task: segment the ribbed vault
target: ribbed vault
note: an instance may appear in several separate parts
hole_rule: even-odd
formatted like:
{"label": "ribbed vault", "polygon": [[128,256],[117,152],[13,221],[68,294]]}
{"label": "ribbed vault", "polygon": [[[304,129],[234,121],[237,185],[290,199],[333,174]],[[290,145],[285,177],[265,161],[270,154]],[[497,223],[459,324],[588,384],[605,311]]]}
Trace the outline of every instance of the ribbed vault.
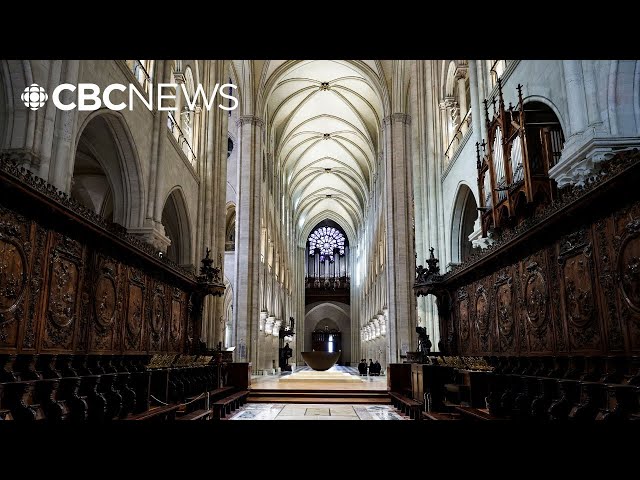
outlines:
{"label": "ribbed vault", "polygon": [[266,79],[269,93],[266,108],[266,117],[271,126],[273,149],[278,170],[283,175],[293,207],[295,224],[300,231],[306,231],[308,222],[324,216],[330,212],[345,222],[344,228],[353,232],[363,225],[364,210],[367,203],[370,183],[376,169],[376,153],[379,149],[379,127],[384,112],[376,76],[366,64],[359,62],[316,60],[318,61],[293,61],[270,65],[268,70],[273,78]]}

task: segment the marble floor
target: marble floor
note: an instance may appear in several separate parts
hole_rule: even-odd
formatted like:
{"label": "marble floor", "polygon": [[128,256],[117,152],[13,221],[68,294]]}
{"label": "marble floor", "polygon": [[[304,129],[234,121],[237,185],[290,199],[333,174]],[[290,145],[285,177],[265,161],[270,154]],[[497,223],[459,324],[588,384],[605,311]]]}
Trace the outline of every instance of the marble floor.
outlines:
{"label": "marble floor", "polygon": [[387,405],[311,404],[257,403],[247,403],[230,417],[230,420],[407,420],[408,417],[397,411],[394,407]]}

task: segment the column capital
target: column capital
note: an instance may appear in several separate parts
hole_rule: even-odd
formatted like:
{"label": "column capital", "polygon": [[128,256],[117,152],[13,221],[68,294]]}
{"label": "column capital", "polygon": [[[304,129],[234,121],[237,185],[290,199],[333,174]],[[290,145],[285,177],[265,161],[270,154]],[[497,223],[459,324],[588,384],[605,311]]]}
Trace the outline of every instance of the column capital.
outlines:
{"label": "column capital", "polygon": [[385,126],[390,125],[394,123],[402,123],[408,125],[411,123],[411,119],[410,115],[402,113],[395,113],[388,116],[383,119],[383,125]]}
{"label": "column capital", "polygon": [[469,68],[468,64],[463,64],[465,65],[458,65],[455,70],[454,75],[455,80],[458,81],[467,77]]}
{"label": "column capital", "polygon": [[256,116],[248,115],[241,115],[236,122],[236,125],[239,127],[246,125],[253,125],[261,129],[264,128],[264,121],[260,118]]}

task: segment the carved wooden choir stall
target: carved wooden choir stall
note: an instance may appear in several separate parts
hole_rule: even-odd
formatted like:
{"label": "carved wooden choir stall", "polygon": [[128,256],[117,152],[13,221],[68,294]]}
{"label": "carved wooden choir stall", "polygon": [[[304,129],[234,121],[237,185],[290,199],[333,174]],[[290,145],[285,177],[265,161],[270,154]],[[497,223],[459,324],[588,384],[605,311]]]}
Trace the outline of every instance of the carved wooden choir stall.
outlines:
{"label": "carved wooden choir stall", "polygon": [[[500,85],[497,109],[491,121],[487,111],[489,142],[478,149],[478,179],[483,236],[489,234],[488,246],[445,274],[440,272],[432,258],[426,267],[418,266],[414,290],[417,295],[435,295],[438,306],[441,338],[449,357],[433,357],[427,365],[420,365],[424,380],[410,389],[410,367],[389,367],[392,376],[395,368],[402,379],[389,380],[405,390],[396,394],[424,403],[420,388],[432,393],[431,418],[442,419],[445,413],[470,419],[517,417],[579,421],[640,419],[640,153],[636,149],[612,152],[588,184],[558,190],[547,172],[557,159],[558,143],[563,139],[558,129],[528,125],[520,87],[518,107],[505,109]],[[454,367],[443,375],[435,373],[441,362]],[[470,366],[469,358],[476,359],[476,368]]]}
{"label": "carved wooden choir stall", "polygon": [[[198,276],[182,268],[131,235],[122,227],[107,221],[6,157],[0,159],[0,420],[97,421],[116,419],[206,419],[216,415],[220,417],[246,399],[246,378],[251,364],[232,364],[199,351],[203,302],[206,295],[223,295],[224,287],[208,250]],[[224,379],[239,368],[244,371],[242,387]]]}

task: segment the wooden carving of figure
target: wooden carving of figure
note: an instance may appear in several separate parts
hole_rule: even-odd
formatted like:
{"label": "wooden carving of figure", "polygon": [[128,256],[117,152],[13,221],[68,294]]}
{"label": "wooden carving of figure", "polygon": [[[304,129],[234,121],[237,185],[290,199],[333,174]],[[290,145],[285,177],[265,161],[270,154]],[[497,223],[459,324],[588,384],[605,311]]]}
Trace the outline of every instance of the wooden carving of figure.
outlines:
{"label": "wooden carving of figure", "polygon": [[433,343],[429,340],[429,336],[426,332],[426,328],[418,326],[416,329],[416,333],[418,333],[419,339],[419,350],[423,355],[427,355],[429,353]]}

